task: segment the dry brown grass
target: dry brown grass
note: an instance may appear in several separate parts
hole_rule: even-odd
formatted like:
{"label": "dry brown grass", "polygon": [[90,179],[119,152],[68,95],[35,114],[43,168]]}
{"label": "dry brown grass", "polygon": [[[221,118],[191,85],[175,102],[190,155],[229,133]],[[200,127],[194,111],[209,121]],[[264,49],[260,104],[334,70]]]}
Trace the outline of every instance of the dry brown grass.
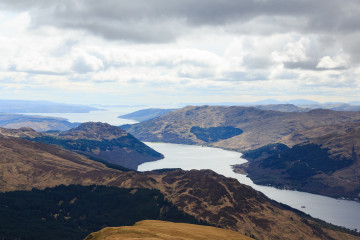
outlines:
{"label": "dry brown grass", "polygon": [[90,234],[85,240],[119,240],[123,239],[125,240],[136,239],[159,240],[217,240],[221,239],[232,240],[248,240],[253,239],[233,231],[212,227],[181,223],[175,223],[162,221],[148,220],[137,222],[134,226],[127,226],[112,228],[106,228],[98,232]]}

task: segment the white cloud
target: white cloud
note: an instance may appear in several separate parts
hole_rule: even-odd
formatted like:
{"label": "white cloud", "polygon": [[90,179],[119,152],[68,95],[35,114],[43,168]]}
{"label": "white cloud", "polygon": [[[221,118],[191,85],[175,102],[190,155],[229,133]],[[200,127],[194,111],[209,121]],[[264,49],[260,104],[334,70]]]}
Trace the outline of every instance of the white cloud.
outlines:
{"label": "white cloud", "polygon": [[318,68],[331,69],[342,68],[346,67],[346,60],[339,56],[336,56],[334,59],[329,56],[324,56],[326,57],[321,58],[317,66],[315,67]]}
{"label": "white cloud", "polygon": [[[72,93],[75,100],[77,94],[104,93],[93,102],[100,101],[107,94],[121,94],[133,100],[132,95],[151,96],[153,101],[163,101],[162,96],[154,97],[155,93],[161,94],[172,93],[176,98],[190,100],[189,93],[211,99],[212,95],[230,102],[238,95],[245,95],[249,97],[274,96],[281,98],[288,96],[328,96],[348,98],[356,98],[355,91],[359,91],[359,63],[360,55],[358,26],[346,26],[343,30],[331,25],[332,19],[325,19],[331,13],[340,26],[357,22],[357,7],[350,10],[340,7],[339,11],[352,13],[347,19],[327,8],[322,13],[316,12],[324,2],[305,1],[296,3],[298,10],[286,1],[281,1],[277,4],[272,1],[263,2],[270,8],[262,9],[256,1],[229,1],[225,3],[215,0],[204,2],[156,1],[155,5],[136,0],[131,2],[121,1],[78,1],[70,8],[71,1],[26,1],[2,2],[3,9],[0,13],[0,77],[3,93],[10,94],[11,89],[18,94],[22,88],[21,96],[29,89],[40,96],[53,98]],[[330,6],[342,6],[338,0],[332,0]],[[5,7],[14,10],[9,13]]]}

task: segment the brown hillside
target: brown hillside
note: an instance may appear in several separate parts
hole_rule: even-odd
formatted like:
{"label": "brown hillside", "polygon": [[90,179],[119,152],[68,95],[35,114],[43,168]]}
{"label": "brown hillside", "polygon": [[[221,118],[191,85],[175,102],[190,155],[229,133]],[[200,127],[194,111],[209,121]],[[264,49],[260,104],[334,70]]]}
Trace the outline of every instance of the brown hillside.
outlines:
{"label": "brown hillside", "polygon": [[211,224],[237,231],[244,234],[253,235],[258,239],[360,239],[343,233],[332,231],[320,226],[312,220],[298,214],[270,200],[262,194],[245,185],[240,184],[237,180],[224,177],[208,170],[198,171],[183,171],[179,170],[166,172],[149,172],[145,173],[123,172],[108,168],[102,164],[90,160],[85,157],[55,146],[51,146],[11,137],[1,136],[0,141],[0,191],[27,190],[39,188],[51,187],[62,184],[75,184],[88,185],[93,184],[132,188],[154,188],[160,190],[165,196],[169,200],[179,208],[199,219],[207,220]]}
{"label": "brown hillside", "polygon": [[7,136],[19,137],[29,139],[33,141],[60,146],[69,150],[89,156],[108,163],[114,164],[131,169],[136,170],[139,165],[145,162],[160,160],[164,156],[157,152],[140,141],[130,134],[118,127],[110,125],[106,123],[96,122],[87,122],[67,131],[60,132],[42,133],[37,132],[29,128],[11,129],[0,128],[0,134]]}
{"label": "brown hillside", "polygon": [[127,126],[126,130],[142,140],[147,141],[160,141],[174,143],[199,144],[208,144],[191,133],[191,128],[195,126],[203,128],[218,127],[224,127],[229,126],[238,128],[245,131],[240,135],[210,143],[210,145],[223,148],[228,148],[242,151],[257,148],[267,144],[277,142],[281,140],[286,136],[296,131],[304,130],[323,125],[336,124],[360,121],[360,112],[339,112],[330,110],[318,109],[307,112],[283,112],[262,110],[250,107],[240,107],[206,106],[196,107],[190,106],[167,114],[155,119],[133,125]]}
{"label": "brown hillside", "polygon": [[177,223],[149,220],[148,220],[138,222],[133,226],[106,228],[100,231],[91,234],[84,239],[87,240],[99,240],[142,239],[165,240],[169,239],[184,240],[216,240],[220,239],[235,240],[248,240],[253,239],[236,232],[213,227],[195,225],[191,224]]}

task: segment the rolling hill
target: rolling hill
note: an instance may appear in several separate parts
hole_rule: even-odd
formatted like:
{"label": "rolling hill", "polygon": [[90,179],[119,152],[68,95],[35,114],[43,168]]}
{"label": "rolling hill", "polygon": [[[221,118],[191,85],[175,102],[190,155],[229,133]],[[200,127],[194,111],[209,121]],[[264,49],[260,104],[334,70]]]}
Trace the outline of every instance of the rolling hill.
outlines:
{"label": "rolling hill", "polygon": [[20,190],[44,189],[50,187],[74,184],[85,186],[96,184],[121,188],[156,189],[160,191],[168,201],[181,210],[197,219],[222,228],[234,230],[243,234],[252,235],[259,239],[359,239],[359,237],[346,233],[341,229],[318,221],[278,203],[272,201],[260,193],[245,185],[240,184],[237,180],[224,177],[208,170],[196,171],[185,171],[181,170],[139,173],[130,171],[126,172],[110,168],[101,163],[93,161],[83,156],[55,145],[48,145],[8,136],[1,135],[0,140],[0,167],[0,191],[5,192]]}

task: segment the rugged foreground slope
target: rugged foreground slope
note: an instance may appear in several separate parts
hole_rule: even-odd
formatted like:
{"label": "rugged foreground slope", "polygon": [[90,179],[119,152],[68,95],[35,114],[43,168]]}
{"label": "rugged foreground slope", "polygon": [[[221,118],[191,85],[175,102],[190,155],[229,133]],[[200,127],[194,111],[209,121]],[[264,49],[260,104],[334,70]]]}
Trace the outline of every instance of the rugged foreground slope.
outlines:
{"label": "rugged foreground slope", "polygon": [[224,177],[208,170],[196,171],[185,171],[179,170],[160,172],[149,172],[145,173],[127,172],[111,169],[100,163],[92,161],[83,156],[58,147],[2,135],[0,139],[0,191],[29,190],[36,188],[43,189],[47,187],[53,187],[62,184],[68,185],[75,184],[87,186],[92,184],[128,188],[137,188],[158,189],[165,197],[169,201],[181,210],[198,219],[223,228],[234,230],[243,234],[252,235],[259,239],[359,239],[359,237],[328,229],[332,226],[319,223],[284,206],[270,200],[262,194],[245,185],[240,184],[237,180]]}
{"label": "rugged foreground slope", "polygon": [[220,239],[235,240],[249,240],[254,239],[236,232],[213,227],[194,225],[192,224],[176,223],[160,221],[147,220],[145,221],[138,222],[133,226],[111,228],[106,228],[98,232],[89,235],[83,240],[116,240],[125,239],[123,240],[138,239],[168,240],[216,240]]}
{"label": "rugged foreground slope", "polygon": [[27,138],[33,141],[51,144],[55,144],[65,148],[109,163],[119,165],[131,169],[136,170],[139,165],[145,162],[158,160],[163,158],[162,154],[157,152],[140,141],[130,134],[118,127],[112,126],[108,124],[99,122],[86,122],[75,128],[62,132],[57,132],[41,135],[43,136],[31,136]]}

